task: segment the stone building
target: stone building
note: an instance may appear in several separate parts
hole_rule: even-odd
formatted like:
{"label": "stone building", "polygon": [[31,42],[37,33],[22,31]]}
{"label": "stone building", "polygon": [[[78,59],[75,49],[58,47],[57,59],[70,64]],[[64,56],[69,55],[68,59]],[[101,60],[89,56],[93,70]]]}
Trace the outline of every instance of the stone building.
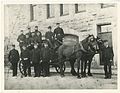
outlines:
{"label": "stone building", "polygon": [[[37,25],[39,26],[39,30],[42,32],[43,36],[47,29],[48,26],[52,26],[52,30],[54,30],[56,22],[60,22],[62,28],[64,29],[65,33],[69,33],[74,34],[79,36],[79,41],[83,40],[88,34],[92,34],[96,37],[97,36],[101,37],[103,39],[108,39],[111,46],[113,46],[114,54],[115,54],[114,61],[114,65],[118,64],[117,63],[117,41],[116,43],[117,37],[116,38],[117,32],[117,5],[113,3],[109,3],[104,4],[99,3],[97,4],[35,4],[11,5],[5,5],[5,37],[10,38],[9,44],[13,43],[14,42],[17,46],[18,44],[18,43],[16,39],[19,34],[21,29],[22,29],[26,32],[25,33],[27,32],[27,27],[31,27],[32,31],[33,31],[35,25]],[[95,57],[94,60],[93,65],[96,65],[96,67],[99,67],[101,63],[100,64],[99,58]],[[6,41],[8,44],[8,41],[6,39],[5,45],[7,46]],[[97,59],[97,63],[95,63],[96,61]],[[8,46],[7,49],[9,49]]]}

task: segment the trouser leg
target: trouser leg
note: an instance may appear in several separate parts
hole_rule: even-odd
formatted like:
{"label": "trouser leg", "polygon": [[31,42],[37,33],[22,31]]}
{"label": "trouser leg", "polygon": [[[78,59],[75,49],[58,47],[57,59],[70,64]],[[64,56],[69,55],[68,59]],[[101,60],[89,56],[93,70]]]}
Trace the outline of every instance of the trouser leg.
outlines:
{"label": "trouser leg", "polygon": [[108,65],[109,71],[108,69],[109,73],[109,78],[111,78],[112,71],[111,68],[111,64],[110,60]]}
{"label": "trouser leg", "polygon": [[105,77],[109,76],[108,75],[107,68],[107,63],[104,63],[104,65]]}
{"label": "trouser leg", "polygon": [[17,76],[17,63],[12,63],[13,69],[13,76]]}
{"label": "trouser leg", "polygon": [[31,69],[30,60],[28,63],[28,76],[31,76]]}

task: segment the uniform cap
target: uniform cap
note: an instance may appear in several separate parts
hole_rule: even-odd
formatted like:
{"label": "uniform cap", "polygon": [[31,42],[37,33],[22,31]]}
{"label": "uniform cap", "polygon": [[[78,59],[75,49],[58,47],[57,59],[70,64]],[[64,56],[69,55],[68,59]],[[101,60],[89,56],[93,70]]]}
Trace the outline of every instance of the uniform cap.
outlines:
{"label": "uniform cap", "polygon": [[48,25],[48,29],[51,29],[53,27],[49,26]]}
{"label": "uniform cap", "polygon": [[56,23],[56,25],[59,25],[61,23]]}
{"label": "uniform cap", "polygon": [[13,47],[15,47],[14,43],[12,46]]}
{"label": "uniform cap", "polygon": [[35,28],[38,28],[38,26],[35,26]]}

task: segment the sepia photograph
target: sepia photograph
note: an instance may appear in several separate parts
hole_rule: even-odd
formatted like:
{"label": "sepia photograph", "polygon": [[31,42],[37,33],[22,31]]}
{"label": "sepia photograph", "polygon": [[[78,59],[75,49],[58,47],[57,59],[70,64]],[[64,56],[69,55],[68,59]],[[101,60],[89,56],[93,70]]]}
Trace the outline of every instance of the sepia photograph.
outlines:
{"label": "sepia photograph", "polygon": [[117,50],[118,52],[117,43],[117,13],[118,15],[117,7],[117,3],[70,3],[66,4],[62,3],[57,4],[51,3],[44,4],[40,3],[36,4],[4,4],[4,90],[53,90],[57,89],[59,90],[72,89],[76,90],[89,89],[113,89],[118,90],[118,69]]}

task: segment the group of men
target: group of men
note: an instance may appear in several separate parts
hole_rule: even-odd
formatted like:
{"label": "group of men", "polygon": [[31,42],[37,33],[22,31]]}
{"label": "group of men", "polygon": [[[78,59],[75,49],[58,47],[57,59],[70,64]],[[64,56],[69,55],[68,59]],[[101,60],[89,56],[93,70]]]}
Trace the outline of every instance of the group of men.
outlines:
{"label": "group of men", "polygon": [[[28,76],[31,76],[31,61],[34,67],[34,71],[35,75],[34,77],[40,77],[41,75],[41,74],[46,77],[50,75],[49,67],[50,55],[50,51],[49,44],[45,43],[47,42],[42,42],[42,34],[39,30],[38,32],[38,26],[35,26],[35,31],[33,32],[31,32],[31,28],[28,28],[29,32],[24,35],[23,32],[23,30],[21,30],[21,34],[19,35],[17,40],[19,43],[20,49],[21,51],[20,56],[17,50],[15,49],[15,45],[12,45],[13,49],[9,52],[9,61],[11,62],[13,69],[13,76],[17,76],[17,67],[20,57],[23,63],[24,71],[25,78],[28,74]],[[111,63],[113,60],[113,51],[111,47],[109,47],[108,42],[109,41],[105,41],[104,43],[104,47],[102,51],[103,51],[104,58],[103,58],[104,63],[105,79],[110,78],[111,78]],[[53,33],[52,30],[51,26],[48,27],[48,31],[45,34],[45,39],[50,41],[53,45],[55,39],[56,39],[61,42],[63,42],[62,41],[64,37],[64,32],[62,28],[60,28],[60,23],[56,23],[56,27]],[[28,73],[26,72],[28,69]]]}
{"label": "group of men", "polygon": [[[63,42],[62,41],[64,37],[64,32],[62,28],[60,27],[60,23],[56,23],[56,27],[57,26],[54,30],[54,32],[52,32],[52,27],[50,26],[49,25],[48,30],[45,34],[45,40],[42,40],[42,33],[38,30],[38,26],[35,26],[35,31],[31,32],[31,30],[29,27],[28,30],[29,32],[24,35],[23,30],[21,30],[21,34],[18,36],[17,41],[19,42],[20,50],[21,50],[20,57],[23,63],[23,68],[25,77],[28,76],[26,75],[31,76],[31,62],[34,67],[35,78],[36,77],[42,76],[40,75],[43,74],[43,76],[48,76],[50,75],[49,70],[50,53],[49,43],[50,41],[53,45],[55,39],[59,41],[59,42]],[[13,76],[16,76],[17,74],[17,62],[18,64],[19,58],[19,53],[14,51],[18,51],[16,50],[15,49],[15,45],[12,45],[13,49],[10,51],[9,56],[9,60],[11,61],[13,68]],[[13,59],[17,58],[16,60],[10,60],[13,58]],[[47,42],[45,41],[49,41],[49,42]],[[15,55],[15,58],[13,56]],[[15,62],[16,64],[14,64]],[[27,72],[28,69],[28,73]]]}

